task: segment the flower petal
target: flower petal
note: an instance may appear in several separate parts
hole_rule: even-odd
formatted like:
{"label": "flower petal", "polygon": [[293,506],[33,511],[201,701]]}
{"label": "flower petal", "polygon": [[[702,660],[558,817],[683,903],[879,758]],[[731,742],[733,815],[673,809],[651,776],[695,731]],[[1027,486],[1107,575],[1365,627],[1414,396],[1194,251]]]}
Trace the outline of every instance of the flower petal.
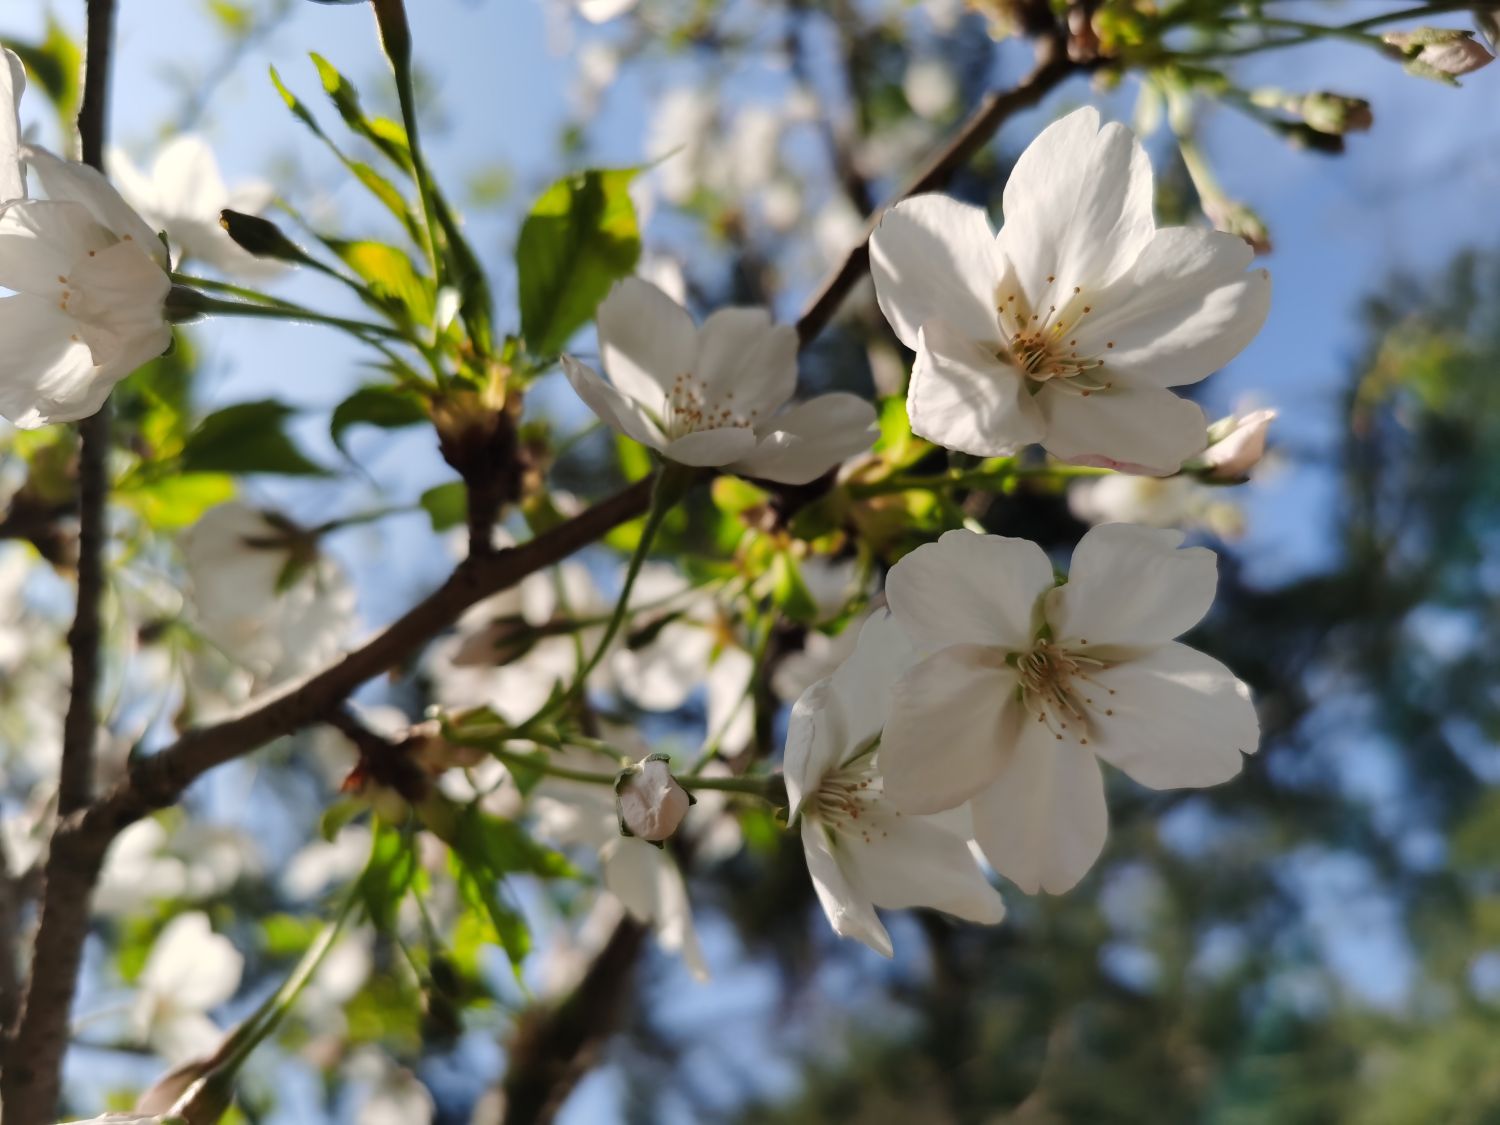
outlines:
{"label": "flower petal", "polygon": [[797,383],[797,334],[790,325],[773,325],[769,312],[761,308],[723,308],[710,315],[699,332],[693,371],[704,386],[707,402],[731,409],[758,431],[772,414],[792,397]]}
{"label": "flower petal", "polygon": [[19,103],[25,88],[24,66],[18,56],[8,49],[3,50],[5,66],[0,66],[0,203],[26,197],[26,189],[24,173],[20,160],[20,140]]}
{"label": "flower petal", "polygon": [[800,812],[804,801],[817,790],[824,777],[838,765],[845,748],[842,708],[833,693],[831,677],[812,684],[795,702],[790,713],[783,759],[783,777],[788,797],[788,821],[794,819]]}
{"label": "flower petal", "polygon": [[1047,728],[1029,722],[1000,775],[971,801],[976,840],[993,867],[1030,895],[1040,890],[1059,895],[1075,886],[1097,859],[1107,838],[1108,822],[1101,771],[1092,752],[1071,743],[1056,742]]}
{"label": "flower petal", "polygon": [[709,664],[715,642],[714,634],[707,628],[681,621],[671,621],[662,627],[651,643],[640,649],[622,647],[612,655],[610,668],[621,692],[638,706],[651,711],[670,712],[682,707],[694,688],[700,683]]}
{"label": "flower petal", "polygon": [[1197,624],[1212,605],[1217,583],[1217,558],[1213,551],[1202,547],[1181,548],[1184,537],[1181,531],[1117,523],[1100,525],[1087,532],[1075,549],[1066,583],[1047,594],[1046,616],[1057,642],[1067,647],[1088,646],[1151,647],[1169,642]]}
{"label": "flower petal", "polygon": [[152,170],[157,205],[162,217],[209,219],[217,222],[218,214],[227,204],[229,194],[212,149],[200,135],[182,133],[166,144],[157,154]]}
{"label": "flower petal", "polygon": [[697,331],[689,313],[653,284],[638,278],[625,278],[616,284],[597,310],[597,330],[602,362],[612,384],[627,396],[651,410],[659,411],[675,378],[693,369]]}
{"label": "flower petal", "polygon": [[77,324],[46,299],[23,293],[0,299],[0,337],[6,344],[0,351],[0,414],[21,429],[33,429],[47,424],[80,419],[98,411],[116,380],[104,376],[94,365],[88,346],[73,338]]}
{"label": "flower petal", "polygon": [[115,240],[80,203],[22,200],[0,208],[0,287],[56,299],[61,297],[64,285],[59,279],[69,274],[80,260],[86,260],[90,251],[98,252],[111,246]]}
{"label": "flower petal", "polygon": [[1004,906],[998,891],[990,884],[978,866],[965,838],[947,830],[937,817],[903,816],[877,803],[870,823],[868,840],[841,836],[835,845],[852,884],[876,906],[889,909],[928,907],[974,922],[994,925],[1004,917]]}
{"label": "flower petal", "polygon": [[741,475],[795,485],[811,482],[849,458],[872,447],[879,434],[875,410],[869,402],[853,393],[837,392],[820,396],[777,415],[766,424],[770,432],[761,437],[755,451],[730,467]]}
{"label": "flower petal", "polygon": [[56,201],[70,201],[83,205],[100,225],[111,231],[118,239],[135,241],[165,269],[167,262],[166,251],[156,234],[126,202],[102,174],[92,167],[71,161],[65,161],[44,149],[28,145],[23,151],[24,159],[36,174],[49,199]]}
{"label": "flower petal", "polygon": [[931,814],[954,808],[984,789],[1004,767],[1020,721],[1016,677],[999,650],[982,645],[954,645],[925,658],[898,681],[891,692],[891,708],[878,753],[885,792],[897,808],[908,814]]}
{"label": "flower petal", "polygon": [[997,358],[994,352],[971,340],[938,316],[924,323],[918,337],[917,354],[908,391],[907,406],[912,432],[950,449],[984,457],[1006,455],[1020,447],[1041,440],[1044,422],[1019,372]]}
{"label": "flower petal", "polygon": [[894,685],[916,662],[917,655],[910,642],[887,608],[873,610],[860,629],[854,652],[831,676],[832,686],[843,712],[845,744],[840,764],[868,747],[885,726]]}
{"label": "flower petal", "polygon": [[662,447],[663,456],[682,465],[697,467],[716,467],[730,465],[741,460],[754,450],[757,438],[751,429],[739,427],[725,427],[716,429],[691,432],[673,440]]}
{"label": "flower petal", "polygon": [[870,240],[871,267],[880,308],[904,345],[917,350],[920,329],[935,316],[942,316],[962,336],[981,344],[1000,344],[1000,330],[994,298],[1004,270],[988,218],[981,209],[936,193],[907,198],[885,212]]}
{"label": "flower petal", "polygon": [[562,365],[567,378],[580,398],[603,421],[618,431],[649,447],[661,450],[668,444],[656,425],[646,414],[637,400],[622,393],[606,382],[592,369],[565,354],[562,358]]}
{"label": "flower petal", "polygon": [[838,935],[860,941],[887,958],[893,957],[893,947],[888,933],[876,914],[872,903],[858,892],[845,875],[821,825],[815,819],[803,818],[801,833],[807,864],[816,894],[832,928]]}
{"label": "flower petal", "polygon": [[1112,715],[1097,718],[1092,725],[1091,749],[1142,785],[1157,789],[1206,787],[1224,782],[1240,772],[1244,754],[1255,753],[1259,742],[1259,723],[1248,689],[1220,661],[1174,642],[1097,672],[1093,679],[1115,693],[1110,700]]}
{"label": "flower petal", "polygon": [[1054,583],[1053,568],[1042,549],[1028,540],[975,533],[962,529],[946,532],[937,542],[923,545],[902,558],[887,576],[887,598],[896,620],[918,649],[933,650],[962,642],[998,646],[1014,652],[1028,648],[1038,623],[1040,598]]}
{"label": "flower petal", "polygon": [[1202,451],[1207,443],[1207,423],[1201,407],[1166,390],[1150,387],[1118,387],[1084,396],[1048,384],[1034,398],[1047,422],[1042,444],[1054,456],[1073,463],[1101,465],[1149,475],[1168,475],[1177,471],[1184,462]]}
{"label": "flower petal", "polygon": [[72,290],[69,310],[78,322],[78,331],[89,346],[95,363],[116,379],[133,372],[138,367],[163,353],[171,342],[171,329],[165,318],[164,302],[170,288],[170,278],[157,262],[133,242],[118,242],[77,262],[70,275]]}
{"label": "flower petal", "polygon": [[1080,353],[1106,356],[1106,370],[1123,382],[1163,387],[1193,383],[1222,368],[1246,347],[1263,326],[1269,309],[1270,281],[1266,270],[1246,271],[1254,252],[1241,238],[1220,232],[1185,228],[1170,228],[1157,231],[1128,272],[1095,300],[1097,315],[1081,320],[1077,329]]}

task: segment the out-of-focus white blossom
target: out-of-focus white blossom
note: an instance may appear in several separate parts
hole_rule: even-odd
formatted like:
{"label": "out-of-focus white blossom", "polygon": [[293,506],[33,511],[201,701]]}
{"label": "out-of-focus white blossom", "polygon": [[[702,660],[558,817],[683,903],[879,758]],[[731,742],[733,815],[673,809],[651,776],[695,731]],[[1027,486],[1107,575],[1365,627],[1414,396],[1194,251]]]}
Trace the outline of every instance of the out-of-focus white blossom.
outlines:
{"label": "out-of-focus white blossom", "polygon": [[324,664],[342,651],[353,623],[354,591],[341,567],[319,552],[309,534],[281,517],[236,501],[212,509],[182,537],[182,547],[196,624],[205,638],[236,664],[248,670],[261,685],[278,682]]}
{"label": "out-of-focus white blossom", "polygon": [[201,136],[182,133],[161,147],[148,173],[137,167],[125,152],[115,149],[107,153],[106,166],[125,200],[157,229],[165,231],[176,254],[179,269],[185,259],[195,259],[226,272],[258,277],[273,274],[280,268],[270,259],[257,258],[235,243],[220,224],[220,214],[225,208],[249,214],[261,213],[275,197],[271,184],[260,181],[242,183],[232,190],[226,185],[211,147]]}
{"label": "out-of-focus white blossom", "polygon": [[1264,271],[1246,272],[1252,253],[1240,240],[1213,231],[1155,227],[1151,165],[1131,131],[1115,123],[1101,127],[1098,111],[1086,107],[1049,126],[1022,154],[1004,190],[1005,227],[996,236],[984,211],[941,195],[916,196],[889,209],[871,241],[872,267],[881,308],[902,342],[918,353],[907,398],[913,432],[953,449],[981,456],[1004,455],[1036,442],[1061,459],[1155,474],[1169,474],[1207,445],[1203,411],[1167,388],[1199,381],[1228,362],[1250,342],[1267,316],[1270,280]]}
{"label": "out-of-focus white blossom", "polygon": [[1183,528],[1202,527],[1228,539],[1243,531],[1243,516],[1238,506],[1224,495],[1225,490],[1206,486],[1185,475],[1161,478],[1122,474],[1111,474],[1097,479],[1077,481],[1070,486],[1067,494],[1069,509],[1079,519],[1090,524],[1129,523],[1162,528]]}
{"label": "out-of-focus white blossom", "polygon": [[230,940],[214,932],[206,915],[195,912],[178,915],[163,928],[152,948],[139,981],[139,990],[132,1016],[134,1034],[171,1062],[180,1062],[199,1054],[220,1034],[207,1012],[228,1000],[238,989],[245,960]]}
{"label": "out-of-focus white blossom", "polygon": [[383,1053],[371,1046],[356,1052],[347,1065],[348,1075],[366,1089],[354,1116],[355,1125],[429,1125],[436,1113],[436,1106],[426,1086],[409,1070],[398,1065]]}
{"label": "out-of-focus white blossom", "polygon": [[938,119],[945,115],[957,98],[957,87],[953,76],[947,64],[935,57],[916,58],[909,64],[903,77],[902,88],[904,96],[913,111],[925,118]]}
{"label": "out-of-focus white blossom", "polygon": [[1264,458],[1268,429],[1278,413],[1274,410],[1258,410],[1241,416],[1233,416],[1217,422],[1209,429],[1210,444],[1202,459],[1209,468],[1209,475],[1212,479],[1229,482],[1245,481]]}
{"label": "out-of-focus white blossom", "polygon": [[582,17],[592,23],[604,23],[626,14],[635,8],[639,0],[575,0],[577,10]]}
{"label": "out-of-focus white blossom", "polygon": [[797,388],[797,334],[789,325],[774,326],[766,309],[738,308],[719,309],[698,328],[686,310],[650,283],[632,277],[617,284],[598,309],[598,331],[603,364],[610,381],[570,356],[563,356],[564,371],[579,396],[608,425],[681,465],[722,468],[742,475],[793,484],[806,484],[872,444],[877,434],[874,408],[860,396],[836,391],[783,410]]}

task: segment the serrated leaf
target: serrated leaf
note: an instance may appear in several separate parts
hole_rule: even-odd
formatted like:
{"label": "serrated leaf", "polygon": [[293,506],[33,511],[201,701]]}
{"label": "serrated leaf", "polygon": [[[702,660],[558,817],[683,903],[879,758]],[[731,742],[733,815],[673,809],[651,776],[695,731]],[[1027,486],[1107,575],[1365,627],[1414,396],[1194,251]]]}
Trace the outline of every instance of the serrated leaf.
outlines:
{"label": "serrated leaf", "polygon": [[228,406],[204,418],[189,436],[181,453],[181,469],[186,472],[210,472],[240,474],[261,473],[308,476],[327,475],[327,470],[305,456],[282,430],[282,423],[295,412],[285,404],[275,400],[262,400]]}
{"label": "serrated leaf", "polygon": [[323,242],[362,279],[385,308],[415,325],[426,326],[433,324],[435,297],[431,280],[419,271],[406,253],[393,246],[373,240],[348,241],[334,238],[323,238]]}
{"label": "serrated leaf", "polygon": [[634,271],[641,247],[636,215],[627,190],[637,169],[589,170],[556,181],[537,201],[522,226],[516,250],[522,332],[532,353],[546,357],[560,353],[572,335],[589,322],[613,283]]}

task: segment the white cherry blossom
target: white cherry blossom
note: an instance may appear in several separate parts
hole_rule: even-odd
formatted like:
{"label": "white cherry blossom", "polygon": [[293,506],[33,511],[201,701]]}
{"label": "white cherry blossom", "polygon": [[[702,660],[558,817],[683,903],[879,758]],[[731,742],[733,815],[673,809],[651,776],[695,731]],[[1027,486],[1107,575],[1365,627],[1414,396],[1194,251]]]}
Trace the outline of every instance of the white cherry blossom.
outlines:
{"label": "white cherry blossom", "polygon": [[656,287],[635,277],[618,283],[598,309],[598,332],[603,364],[610,381],[568,355],[563,358],[564,371],[580,397],[606,424],[683,465],[722,468],[742,475],[791,484],[806,484],[872,444],[878,434],[873,406],[858,396],[838,391],[782,410],[797,388],[797,335],[792,327],[774,325],[766,309],[726,308],[714,313],[698,328],[687,311]]}
{"label": "white cherry blossom", "polygon": [[200,1053],[219,1036],[219,1030],[206,1013],[231,998],[239,986],[245,960],[230,940],[213,932],[207,915],[193,911],[176,917],[163,928],[152,948],[140,978],[140,989],[131,1019],[136,1034],[170,1061],[179,1062]]}
{"label": "white cherry blossom", "polygon": [[800,816],[802,841],[815,890],[835,933],[858,940],[889,958],[894,947],[874,908],[932,907],[975,922],[996,923],[1004,916],[1000,897],[978,868],[966,840],[945,817],[904,815],[885,796],[881,772],[885,751],[876,747],[889,707],[892,685],[916,656],[888,611],[879,609],[864,625],[853,655],[831,677],[812,686],[794,706],[789,724],[784,769],[791,818]]}
{"label": "white cherry blossom", "polygon": [[27,193],[24,168],[20,160],[21,130],[19,115],[19,103],[25,89],[25,72],[21,59],[8,49],[3,49],[5,66],[0,67],[0,204],[25,197]]}
{"label": "white cherry blossom", "polygon": [[1181,548],[1181,532],[1107,523],[1093,529],[1077,544],[1067,582],[1055,586],[1052,564],[1036,543],[957,530],[905,556],[888,575],[887,595],[894,617],[924,657],[896,684],[880,750],[887,793],[904,812],[932,813],[969,803],[976,840],[995,869],[1027,891],[1064,892],[1078,882],[1100,854],[1108,831],[1100,757],[1145,786],[1158,789],[1212,786],[1233,777],[1258,744],[1259,723],[1247,687],[1219,662],[1173,640],[1201,620],[1212,602],[1217,580],[1215,554],[1204,548]]}
{"label": "white cherry blossom", "polygon": [[[606,786],[564,780],[548,776],[536,787],[531,796],[531,807],[538,820],[538,834],[564,845],[574,844],[597,849],[605,890],[619,900],[635,920],[652,925],[662,948],[680,955],[693,977],[706,980],[708,972],[693,924],[686,884],[671,854],[641,839],[621,836],[613,792]],[[602,773],[603,758],[579,750],[549,755],[554,765]]]}
{"label": "white cherry blossom", "polygon": [[341,567],[320,553],[309,534],[281,517],[235,501],[211,509],[183,536],[182,547],[196,623],[203,636],[236,664],[249,670],[262,685],[277,682],[318,666],[339,654],[353,624],[354,591]]}
{"label": "white cherry blossom", "polygon": [[[173,337],[163,309],[170,284],[166,250],[153,232],[97,171],[29,146],[20,153],[49,198],[42,200],[15,198],[0,208],[0,286],[13,292],[0,300],[0,335],[8,344],[0,357],[0,414],[22,429],[83,418],[97,412],[117,382],[166,350]],[[0,151],[1,179],[9,177],[10,159]]]}
{"label": "white cherry blossom", "polygon": [[165,231],[180,261],[190,257],[226,272],[262,277],[278,271],[276,263],[254,257],[235,243],[220,224],[220,213],[227,208],[253,215],[267,208],[274,196],[272,185],[259,181],[243,183],[232,189],[226,185],[211,147],[197,134],[181,134],[160,148],[148,172],[137,167],[123,151],[116,149],[107,153],[106,166],[125,200],[156,228]]}
{"label": "white cherry blossom", "polygon": [[1264,270],[1246,272],[1253,252],[1238,238],[1209,230],[1155,227],[1151,165],[1136,138],[1120,124],[1099,125],[1098,111],[1084,107],[1048,127],[1019,158],[1004,191],[1005,225],[996,236],[983,210],[942,195],[915,196],[889,209],[871,240],[871,260],[880,307],[903,343],[917,353],[907,397],[913,432],[950,448],[982,456],[1002,455],[1036,442],[1064,460],[1159,474],[1172,473],[1207,444],[1202,410],[1166,389],[1199,381],[1227,363],[1249,343],[1266,319],[1270,282]]}

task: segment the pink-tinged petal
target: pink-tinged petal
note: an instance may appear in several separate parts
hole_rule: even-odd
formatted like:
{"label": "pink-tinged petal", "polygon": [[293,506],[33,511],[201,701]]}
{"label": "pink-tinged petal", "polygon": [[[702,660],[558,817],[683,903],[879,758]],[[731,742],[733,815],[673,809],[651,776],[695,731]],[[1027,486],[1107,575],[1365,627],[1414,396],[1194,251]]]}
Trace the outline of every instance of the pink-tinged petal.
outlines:
{"label": "pink-tinged petal", "polygon": [[697,348],[697,330],[688,312],[657,287],[639,278],[627,278],[616,284],[597,310],[597,329],[603,367],[616,388],[650,410],[659,412],[676,377],[692,371]]}
{"label": "pink-tinged petal", "polygon": [[1104,760],[1124,771],[1138,783],[1154,789],[1195,788],[1220,784],[1240,773],[1244,755],[1257,751],[1260,725],[1248,688],[1219,661],[1178,643],[1171,643],[1093,674],[1096,683],[1114,692],[1109,698],[1110,715],[1093,717],[1090,746]]}
{"label": "pink-tinged petal", "polygon": [[1040,621],[1040,598],[1054,583],[1054,571],[1043,550],[1030,540],[978,534],[962,529],[947,532],[935,543],[926,544],[909,553],[893,567],[887,579],[887,599],[897,622],[918,649],[931,650],[964,643],[997,646],[1010,652],[1028,649]]}
{"label": "pink-tinged petal", "polygon": [[678,463],[695,467],[716,467],[729,465],[744,458],[755,448],[756,440],[754,432],[748,428],[726,427],[720,429],[699,431],[686,434],[669,442],[662,450],[664,457]]}
{"label": "pink-tinged petal", "polygon": [[1115,523],[1094,527],[1077,543],[1066,583],[1047,594],[1046,615],[1056,641],[1065,646],[1153,647],[1169,642],[1197,624],[1210,608],[1217,588],[1217,556],[1204,547],[1183,548],[1184,534],[1176,530]]}
{"label": "pink-tinged petal", "polygon": [[116,189],[94,168],[72,161],[65,161],[43,149],[28,145],[23,151],[24,160],[34,172],[48,198],[54,201],[75,202],[85,207],[97,222],[122,240],[134,241],[164,269],[167,263],[166,251],[155,232],[124,200]]}
{"label": "pink-tinged petal", "polygon": [[1148,475],[1171,475],[1186,461],[1203,451],[1207,443],[1207,423],[1201,407],[1166,390],[1150,387],[1119,387],[1084,395],[1049,383],[1034,397],[1047,425],[1042,445],[1057,458],[1079,464],[1122,468]]}
{"label": "pink-tinged petal", "polygon": [[88,347],[73,337],[77,325],[50,301],[24,293],[0,299],[0,337],[6,344],[0,351],[0,413],[20,429],[34,429],[47,424],[76,420],[96,413],[116,381],[104,376],[93,363]]}
{"label": "pink-tinged petal", "polygon": [[853,886],[842,869],[823,827],[815,819],[803,817],[801,832],[807,864],[816,894],[832,928],[838,935],[860,941],[887,958],[893,957],[893,947],[888,933],[876,914],[873,904]]}
{"label": "pink-tinged petal", "polygon": [[1080,353],[1103,357],[1110,376],[1125,383],[1163,387],[1193,383],[1222,368],[1249,344],[1262,327],[1269,311],[1270,277],[1264,269],[1246,272],[1254,253],[1242,239],[1220,232],[1186,228],[1158,230],[1131,269],[1106,291],[1094,297],[1095,313],[1080,320],[1076,329]]}
{"label": "pink-tinged petal", "polygon": [[874,407],[862,397],[844,392],[834,392],[795,406],[771,419],[754,452],[730,467],[741,475],[796,485],[809,483],[853,456],[870,448],[878,437],[879,431]]}
{"label": "pink-tinged petal", "polygon": [[1041,439],[1044,423],[1020,373],[939,317],[928,321],[920,331],[907,401],[912,432],[945,447],[983,457],[1005,455]]}
{"label": "pink-tinged petal", "polygon": [[878,751],[885,792],[895,806],[906,814],[932,814],[959,806],[986,787],[1004,767],[1021,722],[1016,676],[998,649],[978,645],[954,645],[925,658],[898,680],[891,693],[891,708]]}
{"label": "pink-tinged petal", "polygon": [[729,409],[758,431],[764,427],[772,414],[790,399],[797,386],[797,338],[795,329],[787,325],[774,325],[767,310],[760,308],[724,308],[709,316],[699,333],[693,372],[704,388],[708,402]]}
{"label": "pink-tinged petal", "polygon": [[843,834],[834,844],[852,884],[877,907],[892,909],[926,907],[981,924],[997,924],[1004,917],[1004,906],[998,891],[989,883],[970,852],[967,839],[948,830],[939,817],[903,816],[883,802],[868,804],[868,838]]}
{"label": "pink-tinged petal", "polygon": [[903,343],[915,350],[919,347],[919,331],[932,317],[941,316],[961,335],[977,342],[999,346],[1000,329],[995,307],[996,292],[1002,278],[1003,263],[996,250],[994,233],[983,210],[936,193],[911,197],[886,211],[870,240],[871,267],[880,308]]}
{"label": "pink-tinged petal", "polygon": [[566,376],[575,391],[587,406],[605,423],[618,431],[651,448],[662,449],[668,444],[656,424],[646,414],[638,402],[612,387],[590,368],[569,356],[563,356],[562,365]]}
{"label": "pink-tinged petal", "polygon": [[1040,890],[1057,895],[1072,889],[1095,863],[1107,838],[1108,822],[1101,771],[1092,752],[1069,742],[1057,742],[1047,728],[1031,722],[1017,743],[1003,771],[971,803],[976,841],[995,870],[1031,895]]}

